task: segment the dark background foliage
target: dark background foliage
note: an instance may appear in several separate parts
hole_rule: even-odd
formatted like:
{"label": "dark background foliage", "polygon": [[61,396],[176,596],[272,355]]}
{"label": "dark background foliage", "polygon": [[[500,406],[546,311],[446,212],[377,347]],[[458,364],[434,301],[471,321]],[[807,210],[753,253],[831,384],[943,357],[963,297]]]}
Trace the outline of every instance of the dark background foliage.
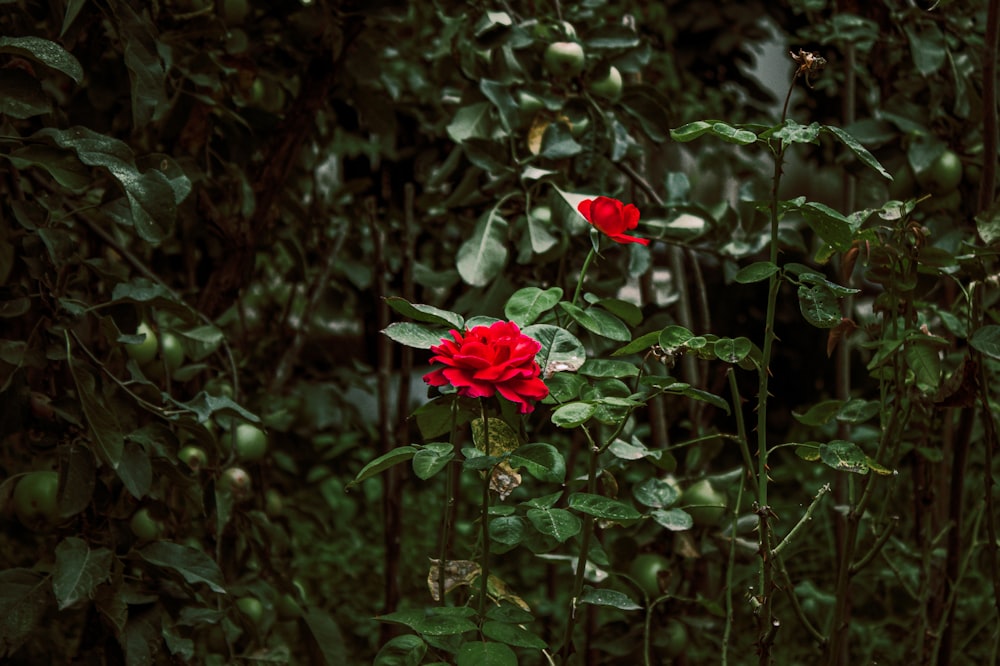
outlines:
{"label": "dark background foliage", "polygon": [[[264,0],[0,0],[0,566],[0,656],[12,663],[369,663],[400,627],[373,619],[384,612],[428,606],[427,561],[439,553],[440,491],[400,466],[347,489],[365,463],[436,429],[408,414],[428,398],[420,378],[428,354],[390,341],[381,331],[400,318],[384,299],[396,297],[471,316],[503,317],[509,297],[523,286],[571,290],[592,240],[572,206],[574,193],[604,194],[639,204],[650,247],[605,250],[587,274],[586,292],[627,322],[631,338],[672,325],[762,344],[766,287],[733,282],[738,269],[767,256],[772,161],[765,143],[744,147],[709,136],[682,145],[670,131],[706,118],[760,132],[779,122],[799,48],[823,54],[827,68],[795,83],[788,117],[846,128],[896,177],[891,185],[835,141],[797,142],[787,156],[780,197],[821,201],[845,214],[929,195],[900,228],[874,221],[836,253],[800,212],[785,216],[779,236],[783,262],[798,262],[861,290],[849,312],[863,327],[849,357],[827,357],[828,332],[808,325],[789,282],[779,300],[768,429],[773,444],[849,437],[872,454],[879,408],[855,419],[809,410],[832,399],[907,406],[894,459],[875,461],[895,471],[863,528],[885,549],[854,579],[850,639],[838,638],[837,557],[845,526],[832,501],[788,560],[800,605],[826,638],[848,645],[842,663],[985,663],[996,643],[994,547],[985,547],[992,433],[972,401],[947,400],[966,380],[967,359],[978,358],[983,392],[995,384],[993,338],[969,346],[976,324],[994,324],[993,217],[973,218],[992,204],[995,166],[984,112],[987,10],[984,4],[793,0],[778,2],[392,2]],[[723,637],[722,600],[730,535],[718,529],[671,532],[649,522],[600,536],[610,572],[624,575],[641,554],[668,560],[670,600],[649,613],[661,657],[679,663],[716,663]],[[631,434],[651,450],[696,439],[654,463],[608,459],[603,465],[623,491],[669,475],[685,487],[708,477],[734,501],[741,456],[724,436],[736,428],[720,399],[651,401]],[[533,607],[531,631],[556,646],[568,599],[553,544],[542,540],[504,553],[498,574]],[[838,504],[847,503],[855,479],[785,450],[774,460],[774,509],[789,528],[823,483],[833,482]],[[901,388],[880,396],[879,314],[942,339],[934,378],[898,367]],[[604,608],[588,614],[579,655],[590,663],[639,663],[642,615]],[[828,650],[788,617],[775,649],[781,663],[812,663]],[[581,440],[547,422],[547,405],[532,417],[533,436],[562,450],[571,477],[582,470]],[[712,396],[727,394],[726,367],[688,356],[670,371]],[[56,506],[32,515],[16,492],[29,473],[57,472]],[[557,77],[544,66],[547,46],[577,40],[588,54],[579,76]],[[476,490],[466,487],[454,515],[458,538],[471,543],[476,529]],[[753,578],[751,551],[735,577],[743,628],[754,624],[744,592]],[[150,359],[129,354],[143,321],[160,343]],[[591,86],[614,66],[626,81],[620,95],[599,95]],[[248,423],[267,433],[266,453],[254,453],[237,431]],[[960,162],[958,183],[931,171],[945,151]],[[588,356],[606,357],[626,341],[587,337]],[[756,381],[747,373],[739,382],[750,422]],[[733,654],[751,653],[757,637],[736,629]],[[449,659],[454,647],[442,638],[427,658]],[[636,584],[613,574],[616,589],[636,597]],[[686,651],[671,654],[670,631],[684,635]],[[859,269],[840,275],[850,252],[860,253]],[[538,648],[519,651],[523,663],[542,663]],[[898,268],[915,246],[922,267]]]}

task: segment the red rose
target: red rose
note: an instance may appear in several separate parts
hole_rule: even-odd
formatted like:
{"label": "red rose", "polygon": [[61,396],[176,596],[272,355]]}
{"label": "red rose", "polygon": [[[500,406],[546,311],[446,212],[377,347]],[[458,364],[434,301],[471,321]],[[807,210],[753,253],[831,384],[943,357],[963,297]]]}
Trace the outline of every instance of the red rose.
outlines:
{"label": "red rose", "polygon": [[625,205],[619,200],[601,196],[596,198],[582,201],[578,207],[579,212],[594,226],[617,243],[639,243],[643,245],[649,245],[649,240],[628,235],[623,232],[636,228],[641,214],[634,204]]}
{"label": "red rose", "polygon": [[445,367],[434,370],[423,377],[424,381],[433,386],[453,385],[460,395],[473,398],[494,396],[497,391],[505,398],[518,404],[520,413],[530,413],[534,407],[527,401],[543,399],[548,393],[548,388],[540,378],[541,369],[534,357],[542,346],[539,342],[528,336],[522,334],[515,323],[499,321],[489,326],[477,326],[465,332],[451,331],[454,341],[444,337],[440,345],[432,346],[431,351],[435,353],[430,363],[442,363]]}

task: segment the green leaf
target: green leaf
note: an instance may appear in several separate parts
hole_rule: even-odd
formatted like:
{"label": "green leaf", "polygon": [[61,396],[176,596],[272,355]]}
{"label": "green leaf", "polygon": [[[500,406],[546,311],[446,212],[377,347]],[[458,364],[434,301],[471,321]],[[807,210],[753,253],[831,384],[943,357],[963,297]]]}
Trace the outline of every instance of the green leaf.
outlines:
{"label": "green leaf", "polygon": [[308,606],[303,614],[303,619],[317,646],[326,666],[338,666],[348,663],[345,644],[339,627],[331,615],[323,609],[312,606]]}
{"label": "green leaf", "polygon": [[842,317],[839,303],[835,294],[826,285],[816,285],[809,287],[803,285],[798,288],[800,311],[807,322],[816,327],[823,329],[832,328],[840,323]]}
{"label": "green leaf", "polygon": [[457,666],[517,666],[518,662],[516,655],[508,645],[495,642],[477,642],[464,642],[459,649],[456,660]]}
{"label": "green leaf", "polygon": [[419,636],[412,634],[407,634],[393,637],[381,647],[374,660],[373,666],[419,666],[423,660],[427,650],[427,645]]}
{"label": "green leaf", "polygon": [[878,415],[881,409],[881,402],[874,400],[866,400],[858,398],[851,398],[841,407],[836,416],[837,420],[848,423],[863,423]]}
{"label": "green leaf", "polygon": [[658,509],[651,512],[651,517],[660,525],[666,529],[672,531],[685,531],[693,528],[693,519],[691,515],[682,509],[675,508],[670,510]]}
{"label": "green leaf", "polygon": [[728,142],[743,145],[747,145],[755,143],[758,138],[756,134],[748,130],[736,128],[726,123],[720,122],[714,122],[711,127],[711,133],[719,137]]}
{"label": "green leaf", "polygon": [[506,130],[510,131],[519,124],[519,110],[518,105],[508,87],[501,83],[487,79],[481,79],[479,85],[480,89],[483,93],[493,104],[497,108],[501,122]]}
{"label": "green leaf", "polygon": [[58,184],[74,192],[81,192],[91,185],[93,181],[90,172],[71,151],[60,150],[51,146],[39,144],[30,144],[11,152],[7,157],[14,167],[24,170],[33,166],[47,171]]}
{"label": "green leaf", "polygon": [[989,208],[976,215],[975,219],[978,233],[986,245],[994,245],[1000,238],[1000,199],[992,204]]}
{"label": "green leaf", "polygon": [[573,138],[572,130],[562,122],[549,123],[542,137],[540,156],[547,159],[554,160],[566,159],[577,155],[583,151],[583,146]]}
{"label": "green leaf", "polygon": [[820,131],[820,123],[814,122],[807,126],[798,123],[790,119],[786,119],[783,124],[771,134],[772,137],[781,139],[781,146],[783,150],[793,143],[818,143],[818,138]]}
{"label": "green leaf", "polygon": [[489,102],[479,102],[459,109],[456,113],[451,123],[447,126],[446,131],[453,141],[460,144],[467,139],[472,137],[479,138],[489,138],[491,133],[489,115],[491,106]]}
{"label": "green leaf", "polygon": [[535,322],[539,316],[555,307],[562,297],[564,291],[558,287],[553,287],[545,290],[535,287],[526,287],[515,292],[508,300],[504,309],[505,316],[522,328]]}
{"label": "green leaf", "polygon": [[635,508],[623,502],[595,494],[578,492],[570,495],[568,502],[569,507],[583,513],[607,520],[632,520],[642,517]]}
{"label": "green leaf", "polygon": [[577,601],[580,604],[586,604],[602,606],[607,606],[626,611],[637,610],[641,610],[642,606],[636,603],[623,592],[616,590],[595,588],[589,585],[585,585],[581,594]]}
{"label": "green leaf", "polygon": [[142,447],[131,441],[125,443],[120,465],[116,470],[125,487],[134,498],[141,499],[148,493],[152,484],[153,474],[152,466],[149,457]]}
{"label": "green leaf", "polygon": [[420,349],[428,349],[432,346],[440,345],[445,338],[451,338],[447,329],[430,327],[410,322],[395,322],[383,329],[382,333],[394,341],[403,345]]}
{"label": "green leaf", "polygon": [[465,327],[465,319],[459,314],[428,305],[420,304],[412,304],[400,297],[388,297],[384,300],[395,311],[415,321],[445,326],[462,331]]}
{"label": "green leaf", "polygon": [[81,443],[75,442],[65,446],[60,453],[61,460],[58,499],[59,517],[66,518],[79,514],[89,505],[96,487],[96,477],[97,465],[93,454],[89,448]]}
{"label": "green leaf", "polygon": [[102,461],[113,469],[118,469],[123,454],[124,446],[124,438],[114,410],[109,407],[97,389],[96,382],[89,368],[81,362],[72,359],[69,366],[74,381],[82,409],[93,440],[98,446],[97,451]]}
{"label": "green leaf", "polygon": [[910,370],[914,373],[914,378],[917,388],[925,393],[933,392],[937,390],[941,382],[942,361],[939,353],[940,349],[929,338],[926,342],[916,336],[907,340],[904,350],[904,357]]}
{"label": "green leaf", "polygon": [[631,340],[631,334],[627,326],[619,319],[610,313],[597,309],[583,309],[566,301],[560,301],[559,306],[584,328],[596,334],[609,339],[624,342]]}
{"label": "green leaf", "polygon": [[[486,423],[489,427],[488,438],[489,442],[488,453],[492,456],[501,455],[518,449],[522,441],[516,431],[501,418],[488,417]],[[483,453],[487,453],[486,431],[482,417],[472,419],[471,428],[473,441],[477,449]]]}
{"label": "green leaf", "polygon": [[380,456],[366,464],[352,481],[347,484],[346,489],[349,489],[393,466],[407,461],[413,458],[419,450],[413,446],[402,446],[394,449]]}
{"label": "green leaf", "polygon": [[543,534],[553,537],[561,543],[579,533],[582,528],[582,521],[575,515],[563,509],[553,508],[535,508],[527,510],[527,518],[536,529]]}
{"label": "green leaf", "polygon": [[226,593],[222,572],[214,560],[201,550],[166,541],[157,541],[149,544],[138,551],[140,556],[149,563],[176,571],[190,584],[205,583],[213,591],[222,594]]}
{"label": "green leaf", "polygon": [[802,424],[809,426],[819,426],[830,422],[840,411],[844,405],[844,401],[831,399],[820,402],[812,406],[804,413],[792,412],[793,417]]}
{"label": "green leaf", "polygon": [[157,169],[150,169],[140,174],[131,150],[126,144],[118,140],[79,126],[63,130],[48,128],[40,130],[34,137],[50,139],[61,148],[73,150],[85,165],[104,167],[118,182],[126,194],[133,223],[139,236],[150,243],[158,243],[171,235],[177,214],[177,203],[172,185],[165,175]]}
{"label": "green leaf", "polygon": [[572,428],[577,427],[587,422],[597,411],[597,406],[593,404],[584,402],[573,402],[562,405],[552,413],[551,420],[554,425],[564,428]]}
{"label": "green leaf", "polygon": [[654,345],[658,344],[660,333],[659,331],[651,331],[635,339],[631,342],[613,352],[610,356],[621,356],[644,352],[648,352]]}
{"label": "green leaf", "polygon": [[260,423],[261,419],[256,415],[250,412],[227,396],[223,395],[213,395],[203,390],[188,402],[182,403],[170,398],[172,403],[189,411],[196,415],[200,423],[204,423],[214,416],[234,416],[252,423]]}
{"label": "green leaf", "polygon": [[676,502],[680,495],[679,489],[672,483],[663,479],[652,477],[633,487],[633,497],[640,503],[651,508],[666,508]]}
{"label": "green leaf", "polygon": [[658,344],[665,349],[673,349],[685,345],[696,336],[687,329],[678,325],[670,325],[661,330],[658,336]]}
{"label": "green leaf", "polygon": [[969,340],[969,344],[978,351],[992,358],[1000,360],[1000,326],[996,325],[985,325],[974,331]]}
{"label": "green leaf", "polygon": [[777,265],[769,261],[760,261],[746,266],[739,270],[733,278],[735,282],[743,284],[755,283],[770,278],[770,276],[778,272],[780,269]]}
{"label": "green leaf", "polygon": [[943,33],[934,23],[922,22],[922,27],[918,33],[914,25],[907,25],[904,29],[909,40],[910,50],[914,65],[921,75],[926,78],[938,71],[946,63],[948,52],[947,45]]}
{"label": "green leaf", "polygon": [[820,458],[823,463],[836,470],[864,474],[868,472],[867,458],[863,451],[854,443],[842,440],[833,440],[827,443],[822,443],[819,448]]}
{"label": "green leaf", "polygon": [[670,136],[674,141],[683,142],[687,142],[698,138],[712,130],[712,124],[705,121],[695,121],[674,129],[670,129]]}
{"label": "green leaf", "polygon": [[706,391],[688,386],[680,389],[679,393],[689,398],[709,403],[723,410],[728,414],[730,413],[729,403],[721,397]]}
{"label": "green leaf", "polygon": [[444,607],[442,608],[430,608],[422,610],[403,610],[376,617],[380,621],[404,625],[421,634],[429,636],[443,636],[454,635],[477,630],[477,625],[468,618],[474,612],[471,608],[457,607]]}
{"label": "green leaf", "polygon": [[850,248],[854,238],[854,231],[850,220],[835,210],[819,202],[808,202],[801,206],[800,211],[808,225],[825,241],[831,245],[839,252],[845,252]]}
{"label": "green leaf", "polygon": [[547,648],[547,643],[536,635],[516,624],[489,620],[483,623],[482,630],[485,637],[498,642],[518,647],[540,649]]}
{"label": "green leaf", "polygon": [[84,74],[82,66],[76,58],[59,45],[51,41],[37,37],[29,36],[25,37],[0,37],[0,53],[12,54],[32,59],[67,75],[78,84],[82,83]]}
{"label": "green leaf", "polygon": [[639,375],[639,370],[634,364],[629,362],[605,359],[588,359],[579,370],[580,375],[597,378],[614,378],[633,377]]}
{"label": "green leaf", "polygon": [[92,598],[96,587],[107,579],[110,574],[113,557],[112,551],[106,548],[91,549],[84,540],[76,537],[67,537],[55,547],[55,563],[52,573],[53,590],[60,610],[68,608],[79,602]]}
{"label": "green leaf", "polygon": [[0,656],[13,656],[36,630],[50,608],[49,578],[29,569],[13,568],[0,571]]}
{"label": "green leaf", "polygon": [[545,324],[536,324],[523,328],[522,333],[540,342],[542,347],[535,359],[546,374],[558,366],[564,365],[570,368],[579,368],[586,359],[586,351],[581,341],[564,328]]}
{"label": "green leaf", "polygon": [[521,543],[524,539],[525,527],[524,519],[519,516],[503,516],[491,520],[489,524],[489,529],[491,541],[508,546],[515,546]]}
{"label": "green leaf", "polygon": [[132,112],[134,128],[143,128],[150,122],[160,120],[171,108],[166,92],[165,82],[166,76],[163,63],[158,53],[158,35],[154,33],[155,26],[147,15],[139,16],[128,3],[116,3],[111,6],[118,24],[118,35],[123,44],[124,63],[129,72],[131,84]]}
{"label": "green leaf", "polygon": [[433,442],[423,445],[413,457],[412,464],[415,475],[422,480],[426,480],[432,477],[445,467],[455,456],[454,447],[449,443]]}
{"label": "green leaf", "polygon": [[850,134],[843,129],[833,126],[826,125],[823,129],[831,133],[853,152],[863,163],[871,168],[888,180],[892,181],[892,176],[870,152],[858,141]]}
{"label": "green leaf", "polygon": [[749,355],[753,346],[750,340],[744,337],[734,339],[728,338],[720,338],[714,342],[713,349],[716,356],[722,361],[733,364],[738,363]]}
{"label": "green leaf", "polygon": [[564,458],[554,446],[548,443],[529,443],[519,447],[511,454],[510,463],[512,467],[525,469],[535,478],[543,482],[564,483],[566,474],[566,467]]}
{"label": "green leaf", "polygon": [[483,214],[479,219],[471,235],[460,247],[456,259],[458,272],[464,281],[471,286],[486,286],[499,274],[506,264],[508,256],[508,249],[506,243],[508,224],[497,212],[498,208],[494,207]]}

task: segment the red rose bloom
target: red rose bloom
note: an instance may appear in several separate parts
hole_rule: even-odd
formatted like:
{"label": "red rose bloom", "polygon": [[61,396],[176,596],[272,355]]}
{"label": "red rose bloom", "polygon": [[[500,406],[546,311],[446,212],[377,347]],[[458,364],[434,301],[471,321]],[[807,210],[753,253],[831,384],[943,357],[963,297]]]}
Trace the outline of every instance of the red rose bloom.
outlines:
{"label": "red rose bloom", "polygon": [[628,235],[623,232],[636,228],[641,214],[634,204],[625,205],[619,200],[601,196],[596,198],[581,201],[578,207],[579,212],[595,227],[616,242],[621,243],[639,243],[643,245],[649,245],[649,240]]}
{"label": "red rose bloom", "polygon": [[527,401],[542,399],[548,395],[548,388],[540,378],[541,369],[534,357],[542,346],[539,342],[523,334],[515,323],[499,321],[489,326],[477,326],[463,333],[455,330],[450,331],[454,341],[444,337],[439,345],[430,347],[434,354],[430,363],[442,363],[445,367],[436,369],[424,376],[424,381],[433,386],[453,385],[460,395],[473,398],[494,396],[497,391],[505,398],[518,404],[520,414],[531,412],[535,408]]}

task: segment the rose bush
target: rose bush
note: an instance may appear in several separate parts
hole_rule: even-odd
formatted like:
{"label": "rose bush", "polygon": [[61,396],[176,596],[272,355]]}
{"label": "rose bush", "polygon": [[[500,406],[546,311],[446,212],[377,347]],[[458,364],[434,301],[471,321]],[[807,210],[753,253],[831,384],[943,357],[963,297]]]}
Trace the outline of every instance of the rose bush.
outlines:
{"label": "rose bush", "polygon": [[588,199],[581,202],[578,207],[579,212],[595,227],[614,241],[620,243],[637,243],[648,246],[649,240],[625,234],[625,232],[636,228],[641,214],[634,204],[625,205],[620,200],[602,196],[595,199]]}
{"label": "rose bush", "polygon": [[514,322],[499,321],[489,326],[477,326],[463,333],[456,330],[450,331],[455,341],[444,338],[441,344],[430,348],[434,354],[430,363],[440,363],[447,367],[437,369],[424,376],[424,381],[435,387],[450,385],[456,388],[460,395],[473,398],[492,397],[496,393],[517,404],[522,414],[531,412],[535,407],[528,402],[542,399],[548,395],[548,388],[540,378],[540,367],[534,358],[542,346],[539,342],[522,333]]}

